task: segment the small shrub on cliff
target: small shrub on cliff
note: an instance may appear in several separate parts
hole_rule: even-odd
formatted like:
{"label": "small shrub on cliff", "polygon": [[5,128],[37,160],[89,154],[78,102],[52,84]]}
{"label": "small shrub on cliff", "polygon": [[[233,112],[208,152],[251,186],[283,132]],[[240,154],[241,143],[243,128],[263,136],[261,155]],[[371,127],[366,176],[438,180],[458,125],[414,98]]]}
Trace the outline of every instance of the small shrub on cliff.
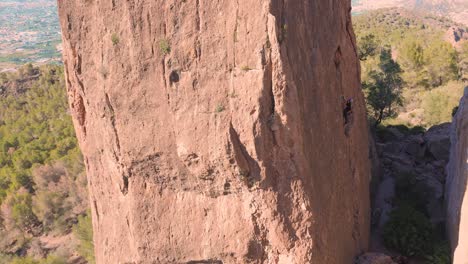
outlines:
{"label": "small shrub on cliff", "polygon": [[118,45],[120,41],[120,40],[119,36],[115,33],[113,33],[111,37],[112,42],[114,46]]}
{"label": "small shrub on cliff", "polygon": [[224,106],[220,104],[220,105],[217,106],[215,110],[216,113],[219,113],[224,111],[225,109],[225,107]]}
{"label": "small shrub on cliff", "polygon": [[159,48],[162,54],[165,55],[169,54],[171,50],[171,48],[168,40],[166,39],[161,39],[159,42]]}
{"label": "small shrub on cliff", "polygon": [[252,70],[249,66],[245,65],[246,66],[243,66],[242,65],[241,70],[245,71],[249,71]]}
{"label": "small shrub on cliff", "polygon": [[417,211],[413,208],[406,205],[402,205],[391,213],[390,219],[385,225],[383,231],[383,239],[386,246],[397,251],[406,256],[424,256],[431,252],[432,248],[433,229],[429,219],[424,214]]}

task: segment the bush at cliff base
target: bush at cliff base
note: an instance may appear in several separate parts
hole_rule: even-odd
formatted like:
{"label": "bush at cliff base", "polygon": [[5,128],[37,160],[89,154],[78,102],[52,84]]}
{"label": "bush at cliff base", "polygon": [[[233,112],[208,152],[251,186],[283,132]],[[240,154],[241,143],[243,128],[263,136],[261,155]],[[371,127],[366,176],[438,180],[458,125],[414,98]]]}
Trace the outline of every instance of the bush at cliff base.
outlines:
{"label": "bush at cliff base", "polygon": [[387,247],[395,250],[406,256],[427,256],[432,250],[433,228],[428,218],[424,214],[417,211],[413,208],[407,205],[403,205],[392,212],[389,220],[384,227],[383,232],[383,239],[386,246]]}
{"label": "bush at cliff base", "polygon": [[427,260],[429,264],[451,264],[451,251],[449,245],[447,241],[445,241],[435,245],[434,248],[433,253],[429,256],[426,257]]}
{"label": "bush at cliff base", "polygon": [[420,212],[424,213],[425,215],[429,215],[428,214],[426,206],[428,202],[427,198],[433,190],[429,187],[423,182],[418,181],[416,175],[409,173],[402,173],[396,177],[395,188],[396,195],[393,202],[397,206],[409,206]]}

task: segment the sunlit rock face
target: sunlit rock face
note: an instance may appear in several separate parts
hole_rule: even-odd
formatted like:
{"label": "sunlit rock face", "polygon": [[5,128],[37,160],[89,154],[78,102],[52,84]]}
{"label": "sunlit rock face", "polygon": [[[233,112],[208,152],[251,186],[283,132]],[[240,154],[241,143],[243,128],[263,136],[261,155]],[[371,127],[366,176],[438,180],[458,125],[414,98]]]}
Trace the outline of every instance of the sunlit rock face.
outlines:
{"label": "sunlit rock face", "polygon": [[[350,15],[350,0],[291,1],[269,0],[222,0],[216,1],[194,0],[115,0],[111,1],[78,0],[58,2],[63,36],[64,60],[71,111],[87,167],[97,263],[351,263],[354,257],[367,248],[369,232],[369,192],[370,164],[364,99],[360,87],[360,73]],[[342,96],[354,98],[352,123],[345,136]]]}

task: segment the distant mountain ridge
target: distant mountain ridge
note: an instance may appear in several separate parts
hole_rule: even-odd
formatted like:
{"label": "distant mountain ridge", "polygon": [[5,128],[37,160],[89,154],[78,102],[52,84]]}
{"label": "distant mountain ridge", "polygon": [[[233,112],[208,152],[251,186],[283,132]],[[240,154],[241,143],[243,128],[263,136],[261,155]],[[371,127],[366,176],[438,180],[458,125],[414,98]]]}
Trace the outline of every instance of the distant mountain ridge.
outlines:
{"label": "distant mountain ridge", "polygon": [[353,12],[358,13],[381,8],[400,7],[405,8],[411,11],[422,12],[428,12],[440,16],[447,16],[456,22],[468,25],[468,1],[464,0],[357,0],[353,2]]}

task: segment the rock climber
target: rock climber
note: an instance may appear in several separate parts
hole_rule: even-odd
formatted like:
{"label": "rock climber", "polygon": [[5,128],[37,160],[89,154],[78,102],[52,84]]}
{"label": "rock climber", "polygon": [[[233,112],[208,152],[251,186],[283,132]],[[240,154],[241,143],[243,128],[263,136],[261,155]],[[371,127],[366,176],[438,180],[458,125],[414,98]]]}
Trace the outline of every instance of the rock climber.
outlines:
{"label": "rock climber", "polygon": [[352,114],[352,106],[353,100],[350,96],[346,101],[344,96],[342,96],[344,106],[343,111],[344,125],[348,124],[349,122],[350,115]]}

